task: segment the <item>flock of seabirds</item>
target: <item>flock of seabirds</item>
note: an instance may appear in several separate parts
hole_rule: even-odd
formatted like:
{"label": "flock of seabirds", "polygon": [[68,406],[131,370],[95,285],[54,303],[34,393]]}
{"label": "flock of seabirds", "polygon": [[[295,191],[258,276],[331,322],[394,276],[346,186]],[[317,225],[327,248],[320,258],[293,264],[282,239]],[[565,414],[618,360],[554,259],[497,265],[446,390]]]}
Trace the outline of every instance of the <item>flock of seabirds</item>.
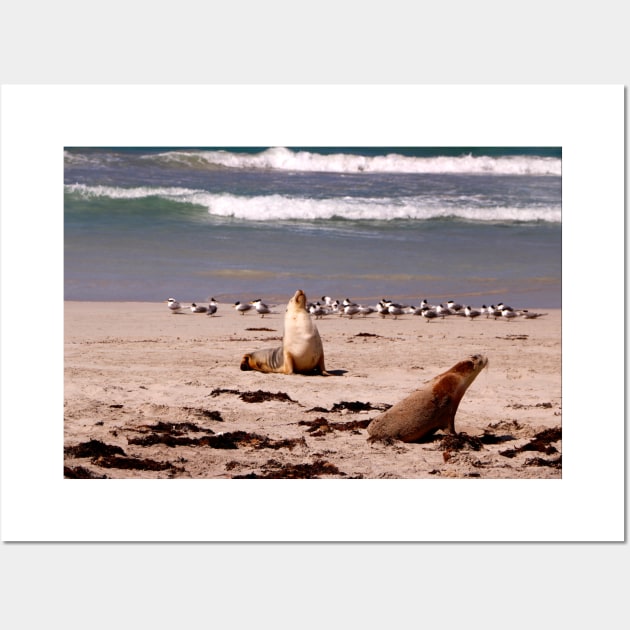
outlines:
{"label": "flock of seabirds", "polygon": [[[515,318],[535,319],[547,314],[522,309],[518,310],[502,303],[473,309],[468,305],[461,305],[450,299],[446,304],[430,305],[424,298],[419,306],[398,304],[388,299],[382,299],[374,307],[355,303],[347,298],[341,302],[328,296],[322,296],[321,301],[307,303],[307,310],[316,320],[328,316],[344,316],[351,319],[356,315],[365,317],[374,313],[383,318],[390,317],[395,319],[403,315],[422,316],[428,323],[433,319],[454,316],[462,316],[472,320],[481,316],[509,321]],[[193,313],[203,313],[212,317],[217,311],[220,303],[213,297],[209,297],[207,306],[193,302],[187,306],[182,305],[179,301],[171,297],[166,302],[171,313],[183,313],[189,310]],[[235,302],[231,307],[242,315],[253,310],[262,317],[272,312],[269,306],[259,299],[248,302]]]}

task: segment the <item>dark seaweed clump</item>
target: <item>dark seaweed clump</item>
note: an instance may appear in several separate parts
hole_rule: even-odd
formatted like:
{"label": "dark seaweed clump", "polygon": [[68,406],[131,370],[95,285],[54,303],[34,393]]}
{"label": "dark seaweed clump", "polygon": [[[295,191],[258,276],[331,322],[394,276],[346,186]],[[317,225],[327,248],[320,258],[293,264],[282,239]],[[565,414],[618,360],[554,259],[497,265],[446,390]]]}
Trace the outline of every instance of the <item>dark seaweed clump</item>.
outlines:
{"label": "dark seaweed clump", "polygon": [[274,460],[269,460],[263,467],[263,473],[257,473],[253,472],[243,475],[238,475],[231,477],[234,479],[318,479],[322,475],[346,475],[334,465],[324,460],[317,460],[313,463],[293,464],[282,464]]}
{"label": "dark seaweed clump", "polygon": [[153,433],[142,437],[129,439],[129,444],[144,446],[152,446],[156,444],[164,444],[171,447],[184,446],[200,447],[204,446],[217,449],[236,449],[240,446],[250,446],[256,449],[269,448],[273,449],[286,448],[292,449],[299,444],[304,445],[304,439],[292,439],[274,440],[266,436],[242,431],[236,431],[217,435],[208,435],[197,438],[193,438],[185,436],[179,437],[162,433]]}
{"label": "dark seaweed clump", "polygon": [[67,447],[64,449],[64,453],[70,457],[77,458],[99,457],[104,456],[122,455],[125,456],[125,453],[121,447],[113,445],[106,444],[99,440],[90,440],[90,441]]}
{"label": "dark seaweed clump", "polygon": [[[90,458],[92,464],[102,467],[128,469],[158,471],[170,469],[177,470],[173,465],[167,462],[157,462],[153,460],[128,457],[121,447],[109,445],[97,440],[91,440],[71,447],[64,448],[65,455],[75,458]],[[69,478],[94,478],[94,474],[82,467],[71,468],[65,466],[64,475]]]}
{"label": "dark seaweed clump", "polygon": [[275,393],[262,391],[262,390],[242,392],[232,389],[217,388],[212,391],[210,395],[214,397],[218,396],[224,393],[234,394],[239,396],[244,402],[253,403],[257,403],[272,400],[291,402],[296,402],[283,392],[277,392]]}
{"label": "dark seaweed clump", "polygon": [[525,466],[542,466],[555,468],[560,469],[562,468],[562,457],[560,454],[557,458],[548,460],[538,457],[527,459],[524,463]]}
{"label": "dark seaweed clump", "polygon": [[183,407],[184,410],[189,411],[202,416],[204,418],[209,420],[222,422],[223,420],[222,416],[221,416],[220,412],[213,410],[212,411],[200,408],[187,407]]}
{"label": "dark seaweed clump", "polygon": [[470,436],[464,432],[455,434],[446,434],[441,440],[438,449],[444,451],[459,451],[468,448],[475,451],[478,451],[484,447],[481,439],[474,436]]}
{"label": "dark seaweed clump", "polygon": [[113,455],[100,457],[93,459],[92,463],[99,466],[107,468],[113,468],[133,470],[154,471],[160,471],[172,469],[177,469],[169,462],[160,462],[150,459],[143,459],[131,457],[125,457]]}
{"label": "dark seaweed clump", "polygon": [[78,466],[74,467],[64,466],[64,478],[69,479],[105,479],[108,477],[105,475],[98,475],[89,470],[82,466]]}
{"label": "dark seaweed clump", "polygon": [[513,458],[518,454],[527,451],[533,451],[542,452],[548,455],[558,453],[558,450],[550,443],[556,442],[562,439],[561,429],[558,427],[544,430],[538,433],[526,444],[515,449],[509,449],[504,451],[500,451],[500,454],[509,458]]}
{"label": "dark seaweed clump", "polygon": [[358,413],[362,411],[373,411],[371,410],[384,411],[388,409],[392,406],[386,403],[374,405],[370,403],[366,403],[359,401],[350,402],[348,401],[343,401],[334,404],[330,410],[322,407],[315,407],[308,410],[309,412],[332,413],[345,411],[353,413]]}
{"label": "dark seaweed clump", "polygon": [[351,431],[359,434],[359,429],[365,429],[371,421],[370,419],[361,420],[346,422],[329,422],[324,416],[311,421],[299,421],[298,425],[310,427],[307,430],[312,436],[317,437],[324,435],[335,430],[344,431]]}

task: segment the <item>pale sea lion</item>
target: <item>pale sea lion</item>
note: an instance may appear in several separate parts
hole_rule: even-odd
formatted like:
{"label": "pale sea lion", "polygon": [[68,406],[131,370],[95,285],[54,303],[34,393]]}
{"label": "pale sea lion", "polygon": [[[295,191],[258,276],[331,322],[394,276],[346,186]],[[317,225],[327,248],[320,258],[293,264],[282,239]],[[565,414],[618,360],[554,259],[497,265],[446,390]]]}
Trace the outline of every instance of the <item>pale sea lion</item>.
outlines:
{"label": "pale sea lion", "polygon": [[306,307],[307,301],[306,296],[302,290],[298,290],[288,303],[284,323],[284,332],[282,346],[255,351],[244,355],[240,365],[241,370],[255,370],[267,373],[279,373],[286,374],[318,372],[325,376],[329,375],[325,368],[323,345],[318,330],[311,317]]}
{"label": "pale sea lion", "polygon": [[432,434],[439,429],[455,434],[454,419],[459,404],[467,389],[488,362],[487,356],[476,354],[458,363],[426,383],[420,388],[382,414],[373,419],[367,428],[370,441],[389,438],[401,440],[405,442],[414,442]]}

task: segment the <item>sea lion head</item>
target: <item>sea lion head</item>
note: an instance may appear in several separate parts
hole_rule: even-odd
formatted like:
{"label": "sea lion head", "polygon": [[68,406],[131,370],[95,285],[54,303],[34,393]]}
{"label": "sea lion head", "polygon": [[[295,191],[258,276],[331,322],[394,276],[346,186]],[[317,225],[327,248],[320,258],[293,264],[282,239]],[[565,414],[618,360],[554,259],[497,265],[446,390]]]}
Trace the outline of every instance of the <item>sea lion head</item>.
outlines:
{"label": "sea lion head", "polygon": [[303,290],[297,290],[293,297],[290,300],[287,308],[301,309],[306,310],[306,306],[307,300],[306,296]]}
{"label": "sea lion head", "polygon": [[240,369],[243,371],[248,371],[253,369],[250,363],[251,358],[250,354],[245,354],[242,359],[240,365]]}
{"label": "sea lion head", "polygon": [[485,355],[475,354],[453,366],[449,371],[464,375],[472,376],[473,378],[488,364],[488,360]]}

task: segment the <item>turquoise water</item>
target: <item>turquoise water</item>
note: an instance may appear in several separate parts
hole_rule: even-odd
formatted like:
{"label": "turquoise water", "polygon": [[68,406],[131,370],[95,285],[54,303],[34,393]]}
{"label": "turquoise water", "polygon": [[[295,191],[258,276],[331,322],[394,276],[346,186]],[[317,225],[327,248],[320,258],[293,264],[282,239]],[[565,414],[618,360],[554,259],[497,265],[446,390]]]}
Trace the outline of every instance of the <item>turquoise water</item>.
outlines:
{"label": "turquoise water", "polygon": [[211,296],[227,301],[261,298],[283,301],[299,287],[315,298],[325,294],[356,299],[404,298],[440,301],[452,298],[474,304],[508,302],[526,308],[561,307],[561,149],[535,149],[379,148],[357,149],[124,149],[67,148],[65,154],[65,298],[69,300],[163,300],[170,296],[186,301],[202,302]]}

